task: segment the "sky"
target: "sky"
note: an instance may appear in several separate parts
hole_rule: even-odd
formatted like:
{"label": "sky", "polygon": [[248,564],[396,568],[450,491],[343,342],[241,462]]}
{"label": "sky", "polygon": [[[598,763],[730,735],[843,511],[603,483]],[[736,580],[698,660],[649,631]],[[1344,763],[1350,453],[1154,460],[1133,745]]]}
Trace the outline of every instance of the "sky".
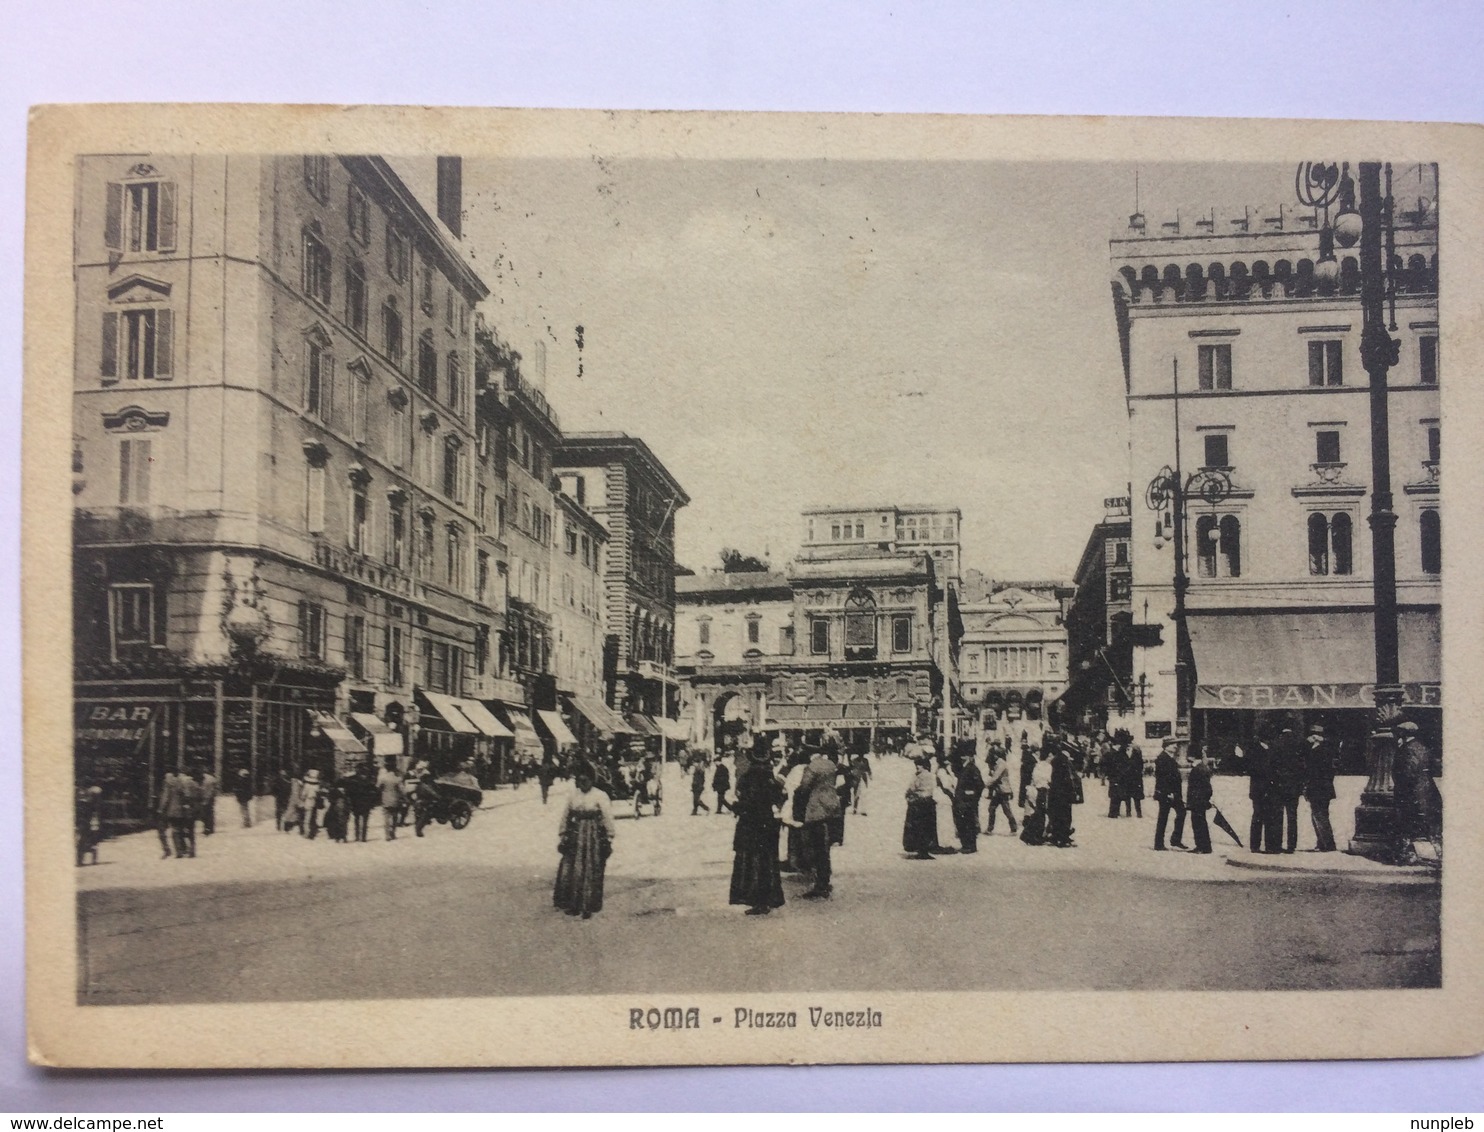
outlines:
{"label": "sky", "polygon": [[643,438],[692,498],[677,518],[677,561],[694,569],[713,567],[723,546],[786,562],[799,547],[801,509],[818,504],[928,503],[962,508],[963,564],[997,578],[1070,578],[1104,499],[1127,491],[1126,412],[1111,294],[1108,238],[1123,232],[1137,200],[1154,232],[1160,221],[1217,211],[1217,219],[1293,203],[1293,168],[1285,166],[911,161],[619,159],[464,159],[465,249],[493,293],[481,309],[523,356],[533,377],[536,340],[546,342],[545,389],[566,430],[617,429]]}

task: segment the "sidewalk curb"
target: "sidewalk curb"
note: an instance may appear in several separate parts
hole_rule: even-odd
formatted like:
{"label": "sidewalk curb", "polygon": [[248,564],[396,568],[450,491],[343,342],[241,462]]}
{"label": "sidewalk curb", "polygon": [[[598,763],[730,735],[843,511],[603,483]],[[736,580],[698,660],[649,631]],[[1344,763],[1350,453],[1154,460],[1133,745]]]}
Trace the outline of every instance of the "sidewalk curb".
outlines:
{"label": "sidewalk curb", "polygon": [[1231,867],[1278,876],[1282,875],[1301,876],[1331,876],[1360,879],[1381,883],[1412,885],[1440,884],[1440,871],[1424,866],[1394,866],[1377,864],[1373,867],[1347,868],[1313,865],[1283,865],[1237,858],[1228,858],[1225,863]]}

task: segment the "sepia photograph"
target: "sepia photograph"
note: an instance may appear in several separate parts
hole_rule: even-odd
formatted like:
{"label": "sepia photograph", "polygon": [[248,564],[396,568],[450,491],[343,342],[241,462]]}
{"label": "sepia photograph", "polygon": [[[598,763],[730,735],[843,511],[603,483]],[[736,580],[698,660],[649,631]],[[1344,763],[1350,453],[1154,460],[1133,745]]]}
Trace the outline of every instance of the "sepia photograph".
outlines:
{"label": "sepia photograph", "polygon": [[[32,1027],[52,1064],[193,1065],[303,1065],[323,1032],[355,1033],[331,1064],[521,1064],[1022,1059],[1103,1056],[1122,1021],[1140,1037],[1114,1056],[1318,1056],[1469,1052],[1479,1041],[1456,990],[1478,956],[1465,942],[1479,835],[1450,785],[1469,773],[1444,682],[1443,390],[1479,351],[1443,313],[1478,307],[1449,198],[1479,151],[1442,127],[1297,128],[1264,151],[1234,124],[1130,122],[1101,127],[938,119],[377,112],[331,126],[269,107],[215,136],[210,108],[176,108],[140,131],[70,108],[33,123],[31,184],[43,318],[65,341],[28,361],[28,467],[49,511],[29,558],[28,690],[53,708],[27,753],[32,951]],[[1142,1013],[1188,994],[1234,1031],[1192,1046]],[[1023,1045],[986,1020],[1045,1012],[1071,1019]],[[1306,1046],[1287,998],[1347,1025]],[[439,1040],[402,1039],[372,1022],[381,1010],[415,1015]],[[303,1032],[277,1046],[259,1028],[288,1017]],[[1374,1006],[1405,991],[1415,1010]]]}

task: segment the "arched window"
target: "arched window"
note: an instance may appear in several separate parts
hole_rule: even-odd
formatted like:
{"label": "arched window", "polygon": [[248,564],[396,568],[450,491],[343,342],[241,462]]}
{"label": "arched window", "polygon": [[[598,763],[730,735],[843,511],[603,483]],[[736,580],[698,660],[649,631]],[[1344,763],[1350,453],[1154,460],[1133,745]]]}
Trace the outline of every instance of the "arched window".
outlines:
{"label": "arched window", "polygon": [[1316,512],[1310,515],[1308,521],[1308,536],[1309,570],[1311,575],[1327,575],[1329,571],[1329,521],[1324,514]]}
{"label": "arched window", "polygon": [[1347,513],[1340,513],[1333,516],[1330,522],[1330,531],[1333,573],[1337,575],[1350,575],[1353,571],[1352,540],[1352,520]]}
{"label": "arched window", "polygon": [[876,636],[876,605],[870,593],[863,590],[857,590],[846,600],[844,617],[845,647],[846,659],[875,659],[877,643]]}
{"label": "arched window", "polygon": [[1196,521],[1196,551],[1198,576],[1205,578],[1213,578],[1217,576],[1216,560],[1219,537],[1216,517],[1212,515],[1202,515]]}
{"label": "arched window", "polygon": [[1235,578],[1241,576],[1241,528],[1239,519],[1234,515],[1222,516],[1219,525],[1219,562],[1218,567],[1224,576]]}
{"label": "arched window", "polygon": [[1426,574],[1439,574],[1441,570],[1441,540],[1440,513],[1433,509],[1424,509],[1420,515],[1421,545],[1421,569]]}

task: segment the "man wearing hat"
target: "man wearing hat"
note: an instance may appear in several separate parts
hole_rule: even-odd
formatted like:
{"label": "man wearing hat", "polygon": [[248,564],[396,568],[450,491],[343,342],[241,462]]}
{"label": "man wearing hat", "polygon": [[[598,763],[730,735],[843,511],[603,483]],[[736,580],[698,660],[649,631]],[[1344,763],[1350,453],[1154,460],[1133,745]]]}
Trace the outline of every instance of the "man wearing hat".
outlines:
{"label": "man wearing hat", "polygon": [[1165,833],[1170,813],[1174,812],[1175,820],[1170,845],[1176,848],[1184,848],[1183,837],[1186,820],[1186,808],[1183,798],[1183,787],[1179,765],[1177,760],[1178,742],[1173,738],[1165,738],[1161,752],[1156,758],[1154,768],[1154,799],[1158,804],[1158,810],[1154,844],[1154,850],[1165,851]]}
{"label": "man wearing hat", "polygon": [[1316,852],[1334,852],[1336,848],[1329,815],[1330,802],[1335,798],[1334,780],[1335,770],[1333,752],[1325,737],[1323,724],[1315,723],[1308,726],[1303,758],[1304,777],[1303,794],[1309,805],[1316,838]]}
{"label": "man wearing hat", "polygon": [[1281,847],[1284,853],[1292,854],[1296,851],[1298,838],[1297,821],[1299,799],[1304,793],[1305,759],[1301,743],[1292,721],[1285,721],[1272,748],[1276,787],[1276,804],[1271,811],[1272,819],[1270,851]]}

